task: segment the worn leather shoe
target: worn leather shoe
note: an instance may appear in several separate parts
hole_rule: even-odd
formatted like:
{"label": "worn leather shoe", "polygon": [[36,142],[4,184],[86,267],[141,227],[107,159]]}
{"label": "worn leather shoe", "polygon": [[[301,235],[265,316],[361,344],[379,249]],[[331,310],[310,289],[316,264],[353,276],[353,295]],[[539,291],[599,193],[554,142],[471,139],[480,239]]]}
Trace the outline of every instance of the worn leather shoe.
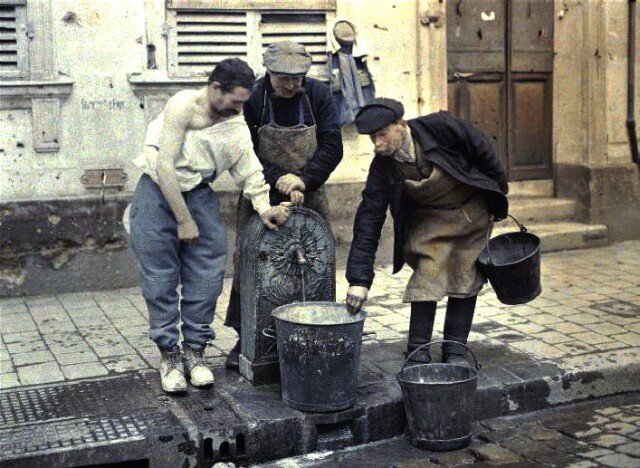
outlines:
{"label": "worn leather shoe", "polygon": [[241,341],[239,338],[236,343],[229,353],[225,362],[225,367],[228,369],[239,369],[239,357],[241,350]]}
{"label": "worn leather shoe", "polygon": [[409,357],[410,354],[411,358],[406,362],[409,364],[424,364],[429,363],[432,361],[430,353],[428,349],[423,348],[412,354],[411,353],[413,352],[408,350],[404,352],[405,357]]}
{"label": "worn leather shoe", "polygon": [[187,391],[187,384],[184,375],[181,363],[181,353],[178,349],[167,351],[161,349],[161,356],[160,373],[162,389],[168,393],[177,393]]}
{"label": "worn leather shoe", "polygon": [[194,349],[184,345],[185,370],[189,377],[190,382],[193,386],[200,387],[212,385],[214,382],[214,377],[212,371],[209,369],[204,360],[204,349]]}

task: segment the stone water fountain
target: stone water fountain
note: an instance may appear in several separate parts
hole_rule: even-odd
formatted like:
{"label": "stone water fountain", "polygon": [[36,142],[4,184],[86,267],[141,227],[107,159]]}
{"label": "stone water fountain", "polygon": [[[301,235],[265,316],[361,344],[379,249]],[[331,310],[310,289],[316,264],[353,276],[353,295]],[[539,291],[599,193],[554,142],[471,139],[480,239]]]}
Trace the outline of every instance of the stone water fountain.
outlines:
{"label": "stone water fountain", "polygon": [[276,231],[268,230],[257,215],[253,216],[246,227],[241,242],[240,287],[242,326],[240,365],[240,373],[255,386],[278,382],[280,378],[278,356],[274,340],[262,332],[269,329],[274,334],[271,311],[281,305],[305,301],[335,301],[335,245],[332,231],[324,219],[314,211],[301,207],[291,207],[291,214],[287,222]]}

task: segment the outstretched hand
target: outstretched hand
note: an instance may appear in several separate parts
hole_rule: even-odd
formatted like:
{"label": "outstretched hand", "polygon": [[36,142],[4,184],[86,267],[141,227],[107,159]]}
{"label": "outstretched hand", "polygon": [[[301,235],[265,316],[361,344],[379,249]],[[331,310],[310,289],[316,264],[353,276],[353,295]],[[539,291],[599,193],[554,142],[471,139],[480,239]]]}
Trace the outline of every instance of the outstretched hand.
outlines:
{"label": "outstretched hand", "polygon": [[348,288],[346,300],[348,313],[355,314],[359,312],[364,302],[366,301],[368,293],[369,288],[362,286],[351,286]]}

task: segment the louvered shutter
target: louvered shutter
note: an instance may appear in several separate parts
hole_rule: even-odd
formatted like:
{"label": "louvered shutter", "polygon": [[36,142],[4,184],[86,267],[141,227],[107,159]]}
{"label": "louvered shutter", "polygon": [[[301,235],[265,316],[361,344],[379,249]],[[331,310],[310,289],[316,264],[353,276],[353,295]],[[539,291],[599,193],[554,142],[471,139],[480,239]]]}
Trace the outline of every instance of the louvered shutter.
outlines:
{"label": "louvered shutter", "polygon": [[16,4],[9,4],[0,2],[0,76],[7,78],[19,78],[27,76],[27,49],[28,45],[25,31],[26,21],[26,12],[24,6]]}
{"label": "louvered shutter", "polygon": [[172,75],[182,76],[189,75],[208,75],[216,64],[227,58],[236,57],[247,60],[248,52],[248,38],[247,13],[242,11],[209,11],[175,10],[170,13],[169,61]]}

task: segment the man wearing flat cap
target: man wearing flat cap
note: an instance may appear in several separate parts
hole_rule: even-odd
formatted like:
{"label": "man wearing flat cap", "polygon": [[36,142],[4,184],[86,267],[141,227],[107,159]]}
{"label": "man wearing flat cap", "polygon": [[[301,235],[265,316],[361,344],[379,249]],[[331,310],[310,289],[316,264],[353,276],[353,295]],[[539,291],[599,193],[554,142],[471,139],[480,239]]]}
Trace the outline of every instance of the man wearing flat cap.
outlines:
{"label": "man wearing flat cap", "polygon": [[[443,336],[445,340],[466,344],[471,327],[477,296],[485,281],[476,266],[476,260],[491,232],[494,220],[506,218],[508,208],[506,175],[494,150],[485,136],[473,126],[444,111],[405,121],[403,104],[389,98],[378,98],[369,102],[356,116],[355,123],[359,133],[369,135],[375,147],[375,153],[354,222],[353,238],[348,259],[346,275],[349,285],[346,302],[351,313],[357,312],[365,301],[374,278],[374,262],[382,227],[389,207],[394,220],[394,274],[406,263],[414,270],[404,293],[403,301],[412,304],[407,352],[411,353],[431,340],[437,304],[443,297],[448,296]],[[443,362],[464,362],[464,347],[456,343],[445,343],[443,347]],[[430,362],[429,349],[422,348],[410,357],[413,362]]]}
{"label": "man wearing flat cap", "polygon": [[[269,45],[264,55],[264,62],[267,72],[265,77],[257,81],[249,99],[244,106],[244,115],[252,136],[254,148],[263,167],[266,181],[271,186],[270,201],[275,204],[289,200],[295,204],[300,204],[317,212],[327,220],[329,207],[324,187],[325,183],[342,158],[343,151],[341,134],[330,88],[322,82],[306,76],[312,64],[312,57],[301,44],[289,40]],[[225,325],[235,328],[240,335],[241,319],[240,308],[239,279],[235,273]],[[238,202],[238,218],[237,233],[238,239],[251,213],[251,207],[241,196]],[[241,344],[239,339],[225,363],[228,368],[237,368]],[[236,265],[240,262],[236,248]]]}

